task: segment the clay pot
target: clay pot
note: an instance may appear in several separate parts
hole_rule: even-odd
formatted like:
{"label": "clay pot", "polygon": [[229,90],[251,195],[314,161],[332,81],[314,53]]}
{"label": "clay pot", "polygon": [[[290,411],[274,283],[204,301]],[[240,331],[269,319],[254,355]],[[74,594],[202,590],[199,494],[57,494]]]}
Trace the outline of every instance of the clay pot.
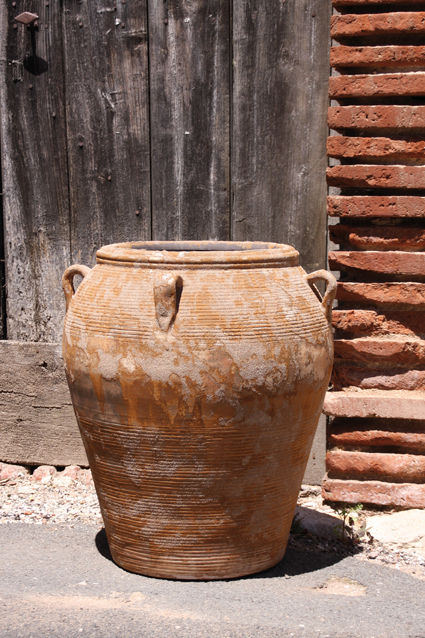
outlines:
{"label": "clay pot", "polygon": [[[67,306],[63,342],[63,355],[72,399],[96,487],[112,556],[118,565],[133,572],[160,577],[187,579],[214,579],[235,577],[269,568],[283,558],[299,490],[331,371],[333,348],[329,317],[336,286],[335,277],[322,270],[308,276],[299,265],[298,252],[290,246],[260,243],[210,242],[139,242],[106,246],[97,251],[97,264],[92,270],[79,264],[66,269],[63,280]],[[321,303],[313,284],[323,279],[327,290]],[[83,281],[74,295],[73,276],[82,275]]]}

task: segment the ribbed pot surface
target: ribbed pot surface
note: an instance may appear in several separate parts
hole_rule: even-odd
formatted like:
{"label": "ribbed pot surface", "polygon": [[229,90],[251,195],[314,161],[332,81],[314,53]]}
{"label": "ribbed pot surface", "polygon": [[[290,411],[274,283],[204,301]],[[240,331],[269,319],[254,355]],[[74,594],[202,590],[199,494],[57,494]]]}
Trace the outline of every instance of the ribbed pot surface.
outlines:
{"label": "ribbed pot surface", "polygon": [[[153,576],[184,579],[230,578],[263,570],[276,564],[284,554],[297,497],[331,371],[333,338],[323,308],[298,264],[298,253],[289,246],[262,244],[148,242],[108,246],[98,251],[95,268],[72,266],[63,276],[68,305],[63,336],[63,354],[74,407],[91,467],[113,559],[127,570]],[[74,296],[72,278],[78,272],[85,276]]]}

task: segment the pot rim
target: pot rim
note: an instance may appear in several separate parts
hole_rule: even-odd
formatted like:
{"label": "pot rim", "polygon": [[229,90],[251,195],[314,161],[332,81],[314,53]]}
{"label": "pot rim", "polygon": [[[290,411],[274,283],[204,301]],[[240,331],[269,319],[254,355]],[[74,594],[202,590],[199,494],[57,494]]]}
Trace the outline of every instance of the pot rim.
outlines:
{"label": "pot rim", "polygon": [[227,241],[208,240],[200,241],[180,241],[138,241],[112,244],[101,247],[96,254],[97,262],[148,263],[152,265],[171,264],[254,264],[259,263],[273,264],[281,266],[299,266],[299,252],[290,245],[269,242]]}

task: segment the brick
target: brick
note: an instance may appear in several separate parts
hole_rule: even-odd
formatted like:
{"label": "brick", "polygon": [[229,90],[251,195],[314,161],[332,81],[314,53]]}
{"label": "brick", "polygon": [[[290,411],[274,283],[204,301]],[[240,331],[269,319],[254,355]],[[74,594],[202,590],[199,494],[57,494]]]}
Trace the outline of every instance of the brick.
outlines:
{"label": "brick", "polygon": [[339,432],[354,430],[383,430],[391,432],[418,433],[425,434],[425,420],[413,420],[403,419],[401,422],[399,419],[371,418],[366,419],[358,418],[332,418],[330,421],[332,431]]}
{"label": "brick", "polygon": [[334,243],[344,244],[347,248],[352,247],[358,250],[387,251],[387,250],[406,251],[421,251],[425,250],[425,228],[409,226],[382,226],[378,225],[362,226],[352,226],[341,224],[329,226],[330,237]]}
{"label": "brick", "polygon": [[350,391],[327,392],[323,410],[326,415],[340,417],[375,418],[425,420],[425,401],[423,392],[372,390],[354,390]]}
{"label": "brick", "polygon": [[327,179],[330,186],[365,188],[393,188],[416,189],[425,188],[425,166],[359,165],[339,165],[327,169]]}
{"label": "brick", "polygon": [[32,475],[32,480],[45,484],[50,482],[53,479],[57,472],[56,468],[52,466],[47,465],[38,466],[34,471]]}
{"label": "brick", "polygon": [[425,130],[425,106],[395,105],[350,105],[348,106],[336,106],[328,108],[328,124],[330,128],[337,129],[360,129],[363,131],[378,131],[394,129],[413,132]]}
{"label": "brick", "polygon": [[329,478],[345,478],[357,480],[385,480],[396,483],[414,483],[425,482],[425,455],[401,454],[373,452],[347,451],[334,449],[327,452],[326,463]]}
{"label": "brick", "polygon": [[404,366],[411,367],[421,365],[425,365],[425,340],[402,337],[391,339],[361,338],[355,339],[335,339],[334,344],[335,357],[341,359],[354,361],[369,364],[393,362],[400,366]]}
{"label": "brick", "polygon": [[367,283],[338,282],[337,293],[337,300],[360,304],[387,306],[401,306],[405,309],[410,309],[425,310],[425,284],[409,282],[403,283],[393,282]]}
{"label": "brick", "polygon": [[[334,366],[331,380],[335,391],[338,391],[344,388],[351,388],[355,387],[364,390],[382,390],[425,391],[425,370],[407,370],[396,368],[397,367],[383,370],[375,370],[364,367],[351,366],[341,363]],[[423,400],[425,404],[425,394]]]}
{"label": "brick", "polygon": [[395,67],[400,68],[407,67],[412,68],[425,66],[425,46],[343,46],[341,45],[336,47],[331,47],[330,54],[330,64],[334,67],[355,67],[390,68]]}
{"label": "brick", "polygon": [[78,477],[81,470],[80,466],[76,465],[70,465],[66,467],[65,467],[63,471],[60,474],[65,477],[69,477],[75,481]]}
{"label": "brick", "polygon": [[359,481],[331,479],[325,478],[322,487],[322,495],[325,500],[329,501],[350,503],[354,504],[361,503],[372,505],[385,506],[396,508],[425,508],[425,485],[412,483],[393,483],[378,481]]}
{"label": "brick", "polygon": [[423,0],[332,0],[332,6],[336,8],[349,7],[364,7],[384,5],[411,6],[419,5],[423,4]]}
{"label": "brick", "polygon": [[332,315],[332,325],[335,330],[353,335],[381,334],[381,327],[382,321],[379,321],[379,317],[378,312],[366,310],[353,310],[333,310]]}
{"label": "brick", "polygon": [[331,77],[329,78],[329,94],[332,99],[341,99],[359,97],[404,97],[425,96],[425,73],[421,72],[410,72],[408,73],[344,75]]}
{"label": "brick", "polygon": [[329,196],[327,199],[328,213],[331,216],[367,218],[381,217],[396,218],[421,218],[425,217],[425,197],[417,196]]}
{"label": "brick", "polygon": [[18,465],[8,464],[4,463],[0,463],[0,481],[5,481],[15,479],[21,476],[25,476],[29,474],[28,469],[22,466]]}
{"label": "brick", "polygon": [[386,430],[382,428],[380,429],[367,429],[331,430],[328,439],[328,446],[342,448],[348,447],[363,448],[389,448],[398,449],[406,451],[413,451],[416,453],[425,453],[425,432],[407,432]]}
{"label": "brick", "polygon": [[357,337],[364,336],[400,335],[425,337],[425,325],[423,312],[408,312],[404,311],[379,313],[371,310],[363,310],[352,309],[348,310],[334,310],[332,314],[332,325],[338,333]]}
{"label": "brick", "polygon": [[344,270],[351,269],[382,274],[386,274],[421,278],[425,278],[425,253],[416,252],[412,253],[393,251],[382,252],[376,251],[363,252],[357,251],[330,251],[328,257],[331,270]]}
{"label": "brick", "polygon": [[332,16],[331,21],[331,37],[337,40],[354,37],[375,36],[384,35],[425,34],[425,12],[419,11],[405,12],[398,12],[370,14],[350,14],[339,16]]}
{"label": "brick", "polygon": [[395,163],[425,163],[425,141],[410,141],[387,138],[388,137],[360,137],[338,136],[330,136],[327,141],[327,153],[330,157],[339,158],[374,161],[383,161]]}

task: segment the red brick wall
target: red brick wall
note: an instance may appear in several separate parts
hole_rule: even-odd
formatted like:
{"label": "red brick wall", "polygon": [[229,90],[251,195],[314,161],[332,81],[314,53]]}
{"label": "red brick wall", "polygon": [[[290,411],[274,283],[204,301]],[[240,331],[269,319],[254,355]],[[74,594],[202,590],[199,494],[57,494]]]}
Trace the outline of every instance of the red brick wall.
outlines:
{"label": "red brick wall", "polygon": [[330,238],[339,248],[328,253],[331,270],[339,271],[338,306],[332,315],[335,331],[335,360],[332,391],[325,402],[325,411],[329,416],[327,472],[323,487],[325,496],[328,500],[425,508],[425,3],[417,0],[333,0],[331,64],[334,70],[330,83],[329,126],[332,130],[327,149],[330,158],[328,212],[331,219]]}

